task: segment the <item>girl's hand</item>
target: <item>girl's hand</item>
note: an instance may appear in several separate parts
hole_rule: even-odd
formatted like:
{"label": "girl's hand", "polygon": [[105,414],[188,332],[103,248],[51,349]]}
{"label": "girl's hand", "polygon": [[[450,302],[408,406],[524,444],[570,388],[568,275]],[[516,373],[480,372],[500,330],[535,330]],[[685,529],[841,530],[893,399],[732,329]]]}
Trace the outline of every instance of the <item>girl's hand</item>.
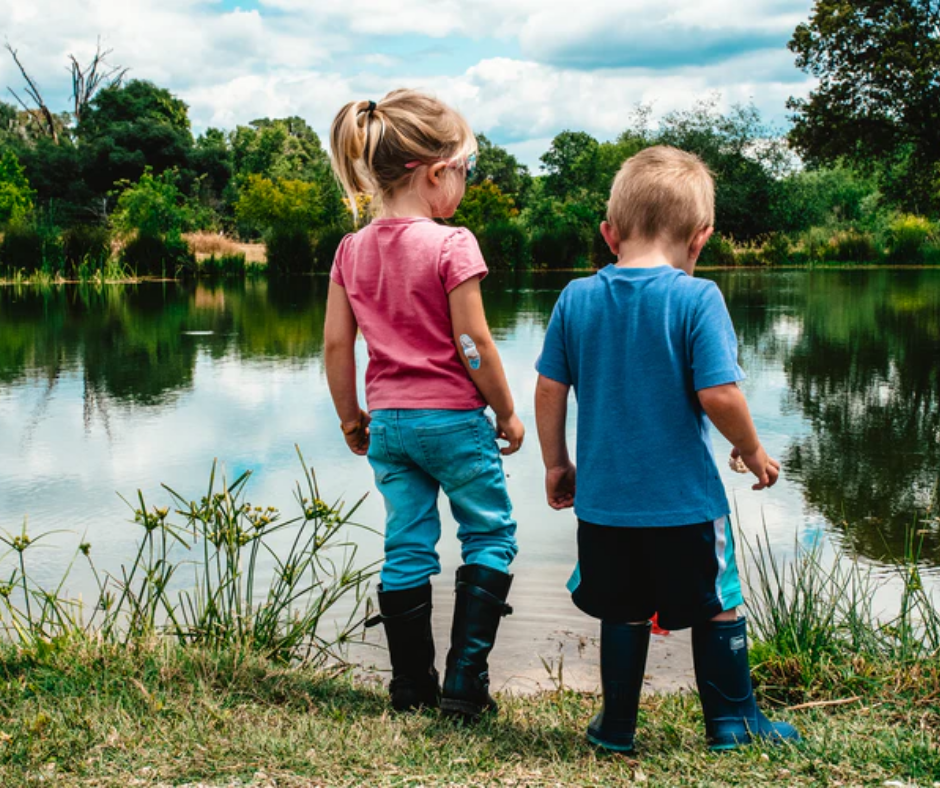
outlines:
{"label": "girl's hand", "polygon": [[557,510],[573,507],[576,485],[576,469],[573,463],[569,462],[566,466],[554,467],[546,469],[545,483],[547,499],[549,506]]}
{"label": "girl's hand", "polygon": [[523,442],[525,430],[524,426],[514,411],[507,419],[501,419],[497,416],[497,438],[508,442],[507,446],[500,449],[502,455],[509,455],[518,451]]}
{"label": "girl's hand", "polygon": [[752,490],[760,490],[771,487],[777,482],[780,471],[780,462],[768,456],[762,445],[759,444],[755,452],[743,453],[736,447],[732,449],[731,456],[734,460],[740,458],[751,472],[757,477],[758,483],[752,486]]}
{"label": "girl's hand", "polygon": [[370,441],[370,431],[368,426],[371,420],[370,416],[366,411],[360,410],[360,414],[357,420],[345,422],[341,422],[341,428],[348,447],[354,454],[362,456],[367,454]]}

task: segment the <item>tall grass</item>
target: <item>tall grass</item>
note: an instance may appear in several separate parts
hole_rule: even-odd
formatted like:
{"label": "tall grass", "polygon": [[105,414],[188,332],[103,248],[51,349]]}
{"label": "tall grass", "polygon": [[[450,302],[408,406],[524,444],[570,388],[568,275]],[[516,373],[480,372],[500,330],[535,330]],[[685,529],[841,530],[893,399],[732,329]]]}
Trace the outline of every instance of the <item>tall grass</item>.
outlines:
{"label": "tall grass", "polygon": [[[343,502],[325,503],[312,470],[308,470],[298,449],[305,476],[293,493],[301,513],[285,521],[276,508],[255,506],[246,500],[247,471],[231,483],[220,480],[214,463],[205,494],[195,501],[167,487],[173,507],[149,507],[140,492],[133,508],[134,523],[143,530],[134,559],[116,574],[100,573],[93,562],[91,545],[83,542],[55,588],[45,588],[33,579],[27,554],[37,542],[55,532],[30,537],[25,524],[20,534],[0,534],[15,564],[7,581],[0,586],[0,626],[11,639],[27,646],[62,638],[93,637],[118,645],[132,645],[159,635],[203,648],[246,650],[276,661],[318,665],[339,655],[339,648],[363,622],[360,613],[373,566],[357,567],[357,545],[349,539],[349,527],[364,528],[351,520],[362,499],[346,511]],[[76,560],[84,560],[91,569],[98,595],[91,608],[62,594]],[[346,611],[328,632],[326,618],[345,599]],[[267,569],[271,578],[265,585],[260,578]]]}
{"label": "tall grass", "polygon": [[[820,544],[798,550],[792,561],[784,562],[770,548],[766,531],[751,543],[744,539],[752,561],[745,563],[745,579],[751,593],[748,606],[751,627],[759,642],[755,649],[755,658],[769,683],[791,701],[817,695],[861,691],[876,674],[883,683],[886,664],[898,669],[900,677],[913,666],[931,666],[932,685],[923,687],[925,694],[940,697],[940,612],[921,578],[920,553],[923,537],[914,525],[910,530],[904,555],[896,558],[887,573],[877,571],[850,556],[838,553],[831,559],[824,558]],[[892,596],[898,601],[896,610],[877,610],[875,600]]]}

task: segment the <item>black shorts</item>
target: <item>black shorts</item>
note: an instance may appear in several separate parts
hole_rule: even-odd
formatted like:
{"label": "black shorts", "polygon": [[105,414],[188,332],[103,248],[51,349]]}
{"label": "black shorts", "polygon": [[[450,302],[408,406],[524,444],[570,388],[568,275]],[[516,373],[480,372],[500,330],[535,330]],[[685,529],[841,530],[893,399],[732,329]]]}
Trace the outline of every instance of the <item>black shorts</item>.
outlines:
{"label": "black shorts", "polygon": [[713,522],[682,526],[641,528],[601,526],[579,520],[578,539],[578,569],[573,579],[572,598],[577,607],[589,615],[613,623],[645,621],[658,612],[658,623],[663,629],[678,630],[709,620],[721,612],[744,603],[734,553],[734,543],[730,518],[723,517]]}

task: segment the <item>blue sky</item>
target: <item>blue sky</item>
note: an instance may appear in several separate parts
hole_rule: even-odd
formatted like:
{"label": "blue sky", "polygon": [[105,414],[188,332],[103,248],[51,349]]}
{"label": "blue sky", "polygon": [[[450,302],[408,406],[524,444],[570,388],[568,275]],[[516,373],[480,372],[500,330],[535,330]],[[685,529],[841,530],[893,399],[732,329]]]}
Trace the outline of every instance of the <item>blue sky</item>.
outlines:
{"label": "blue sky", "polygon": [[[636,103],[652,104],[654,118],[719,93],[722,105],[753,101],[770,123],[785,125],[787,97],[806,95],[813,82],[796,68],[786,46],[795,25],[809,16],[810,0],[495,0],[345,0],[341,3],[312,0],[85,0],[0,0],[0,39],[16,48],[54,109],[66,109],[70,87],[65,67],[70,53],[85,61],[100,36],[114,63],[132,68],[130,74],[168,87],[187,102],[196,132],[211,125],[229,128],[262,116],[302,115],[324,136],[334,113],[348,100],[380,97],[397,86],[426,88],[465,113],[472,125],[534,166],[554,135],[565,129],[582,129],[606,140],[623,130]],[[7,54],[0,51],[0,86],[21,87],[19,76]]]}

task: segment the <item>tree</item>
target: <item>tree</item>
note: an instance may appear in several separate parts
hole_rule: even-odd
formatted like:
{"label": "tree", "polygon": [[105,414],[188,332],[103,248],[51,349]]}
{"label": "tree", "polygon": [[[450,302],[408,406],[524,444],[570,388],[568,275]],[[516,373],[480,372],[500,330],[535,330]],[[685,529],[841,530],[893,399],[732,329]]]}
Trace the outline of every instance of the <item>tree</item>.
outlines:
{"label": "tree", "polygon": [[115,226],[122,234],[127,235],[136,232],[141,236],[160,237],[166,236],[177,237],[186,229],[190,218],[190,213],[183,196],[176,183],[176,174],[172,171],[167,171],[155,176],[148,168],[137,183],[128,186],[121,193],[112,219]]}
{"label": "tree", "polygon": [[817,0],[809,21],[798,26],[788,47],[797,55],[796,65],[820,81],[807,99],[791,99],[787,105],[795,112],[790,139],[797,150],[811,163],[847,160],[870,172],[878,170],[886,196],[908,210],[923,212],[940,206],[940,0]]}
{"label": "tree", "polygon": [[193,144],[187,105],[168,91],[147,81],[133,80],[124,85],[111,86],[100,91],[86,110],[78,127],[79,140],[86,147],[86,180],[99,195],[108,192],[120,181],[137,182],[148,167],[158,174],[168,169],[178,168],[185,177]]}
{"label": "tree", "polygon": [[481,183],[472,185],[467,188],[465,195],[453,217],[455,223],[466,227],[479,236],[489,226],[507,222],[519,213],[512,198],[502,192],[495,182],[487,180]]}
{"label": "tree", "polygon": [[23,168],[15,154],[7,149],[0,158],[0,226],[22,219],[32,210],[35,193],[30,187]]}
{"label": "tree", "polygon": [[293,180],[273,181],[258,175],[250,175],[240,194],[235,210],[238,221],[255,232],[274,230],[281,232],[298,231],[308,232],[323,224],[323,202],[318,184]]}
{"label": "tree", "polygon": [[318,136],[301,117],[290,117],[283,119],[260,119],[252,121],[248,126],[238,126],[232,134],[231,141],[235,174],[242,179],[253,174],[272,179],[287,179],[309,181],[317,180],[329,171],[329,161]]}
{"label": "tree", "polygon": [[561,198],[577,189],[592,189],[596,183],[600,162],[598,141],[585,132],[563,131],[554,138],[549,149],[540,159],[546,169],[545,187],[548,194]]}
{"label": "tree", "polygon": [[515,198],[524,193],[531,183],[531,177],[527,167],[519,162],[516,158],[504,148],[491,142],[483,133],[476,135],[478,146],[477,159],[473,177],[474,183],[481,184],[485,181],[493,182],[503,194],[512,196]]}

